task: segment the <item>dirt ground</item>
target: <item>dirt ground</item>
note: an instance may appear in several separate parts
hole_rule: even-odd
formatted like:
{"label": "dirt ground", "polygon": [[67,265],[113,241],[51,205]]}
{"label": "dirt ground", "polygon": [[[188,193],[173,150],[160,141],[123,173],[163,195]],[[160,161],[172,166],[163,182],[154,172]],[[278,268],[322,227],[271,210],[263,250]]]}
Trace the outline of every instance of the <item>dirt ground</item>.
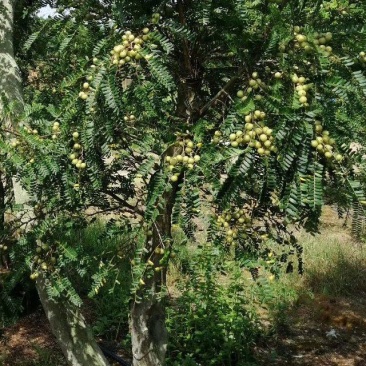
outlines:
{"label": "dirt ground", "polygon": [[267,343],[262,345],[256,349],[259,365],[292,365],[305,366],[309,365],[324,366],[366,366],[366,298],[347,299],[317,296],[312,299],[301,299],[300,304],[287,313],[287,320],[279,334]]}
{"label": "dirt ground", "polygon": [[[318,296],[313,299],[302,299],[298,305],[288,313],[287,320],[283,327],[282,331],[267,342],[260,345],[255,349],[259,366],[272,365],[276,366],[285,365],[308,366],[366,366],[366,299],[352,299],[330,298],[323,296]],[[40,310],[24,318],[15,325],[6,330],[0,337],[0,366],[33,365],[36,360],[42,360],[42,365],[57,366],[65,365],[60,351],[51,332],[43,312]]]}
{"label": "dirt ground", "polygon": [[[317,294],[312,298],[305,295],[297,301],[294,307],[287,311],[283,317],[285,323],[279,333],[269,340],[267,344],[263,344],[255,349],[260,366],[272,365],[277,366],[283,365],[310,366],[366,366],[366,295],[364,291],[347,297],[335,297]],[[326,206],[323,211],[321,221],[321,235],[327,237],[329,243],[340,241],[349,246],[366,245],[354,241],[350,233],[351,222],[338,218],[337,213],[332,207]],[[359,276],[365,275],[366,262],[359,270]]]}
{"label": "dirt ground", "polygon": [[[41,308],[34,313],[23,318],[14,325],[10,327],[0,334],[0,366],[67,366],[60,348],[57,343],[55,338],[52,333],[47,318]],[[112,366],[120,365],[110,360]],[[127,361],[126,355],[118,354]]]}
{"label": "dirt ground", "polygon": [[62,357],[59,357],[61,351],[56,342],[51,332],[49,324],[42,310],[40,309],[34,313],[21,319],[18,323],[11,327],[6,329],[4,333],[0,334],[0,366],[27,365],[32,365],[32,362],[41,358],[53,362],[58,362],[54,365],[65,365],[62,362]]}

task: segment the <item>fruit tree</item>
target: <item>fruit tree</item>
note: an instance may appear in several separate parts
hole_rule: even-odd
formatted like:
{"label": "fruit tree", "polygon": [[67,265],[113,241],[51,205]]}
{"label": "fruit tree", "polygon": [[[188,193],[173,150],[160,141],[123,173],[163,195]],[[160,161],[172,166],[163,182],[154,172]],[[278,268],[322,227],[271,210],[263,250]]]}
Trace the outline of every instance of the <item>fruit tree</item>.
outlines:
{"label": "fruit tree", "polygon": [[[75,248],[65,246],[59,238],[69,227],[89,225],[92,216],[107,215],[109,235],[121,235],[125,238],[112,262],[99,266],[91,292],[98,292],[109,272],[116,269],[121,258],[130,257],[133,278],[131,302],[131,330],[134,365],[163,365],[168,340],[164,320],[164,292],[168,265],[176,247],[183,244],[174,239],[172,229],[181,229],[188,240],[197,242],[198,222],[206,222],[207,234],[203,241],[229,252],[249,269],[255,270],[259,259],[271,254],[271,259],[263,263],[274,276],[295,255],[298,270],[303,271],[301,249],[288,226],[299,225],[315,232],[324,201],[324,187],[338,187],[338,201],[354,204],[362,216],[363,190],[354,178],[348,147],[351,142],[364,140],[366,35],[363,24],[366,8],[362,1],[310,0],[295,1],[239,0],[195,1],[190,0],[110,1],[85,0],[75,3],[55,0],[58,12],[54,19],[39,20],[38,29],[25,44],[19,63],[28,73],[24,91],[27,104],[14,133],[7,135],[1,147],[9,156],[8,162],[29,194],[34,213],[31,232],[25,233],[21,241],[27,252],[32,278],[46,280],[48,294],[56,298],[64,293],[77,306],[81,300],[72,288],[67,269],[70,262],[82,270],[83,258],[78,258]],[[274,243],[278,246],[276,251],[269,249]]]}

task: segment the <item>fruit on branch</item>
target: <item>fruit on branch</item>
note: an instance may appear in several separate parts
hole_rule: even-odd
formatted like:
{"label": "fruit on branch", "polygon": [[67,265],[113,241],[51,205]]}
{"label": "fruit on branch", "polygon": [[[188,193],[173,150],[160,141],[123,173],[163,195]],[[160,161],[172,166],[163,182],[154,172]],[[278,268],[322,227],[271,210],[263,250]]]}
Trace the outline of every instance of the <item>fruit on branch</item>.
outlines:
{"label": "fruit on branch", "polygon": [[[231,144],[230,145],[235,148],[243,146],[248,146],[256,149],[258,154],[262,156],[268,156],[272,152],[276,152],[277,150],[273,143],[274,139],[272,129],[265,125],[264,120],[266,118],[266,114],[264,111],[256,110],[254,112],[247,114],[244,118],[245,121],[244,130],[238,130],[231,133],[228,137],[228,141],[223,141],[225,145]],[[221,142],[222,133],[219,131],[215,131],[212,142],[216,144]]]}
{"label": "fruit on branch", "polygon": [[309,106],[308,99],[308,95],[307,93],[311,87],[311,84],[305,84],[306,80],[305,76],[300,76],[300,77],[296,74],[294,74],[291,78],[292,81],[295,85],[296,94],[300,103],[305,107]]}
{"label": "fruit on branch", "polygon": [[144,49],[143,44],[151,38],[149,32],[149,28],[144,28],[141,35],[139,36],[134,35],[131,31],[127,31],[123,34],[122,38],[122,42],[118,44],[110,51],[112,64],[118,66],[122,66],[126,64],[143,58],[148,59],[147,54],[145,57],[143,51]]}
{"label": "fruit on branch", "polygon": [[165,157],[165,161],[168,170],[174,173],[169,179],[173,182],[177,182],[181,171],[185,168],[190,170],[194,168],[201,158],[199,154],[195,154],[195,150],[201,148],[191,140],[188,138],[183,139],[179,139],[176,143],[180,148],[175,150],[174,155],[168,155]]}
{"label": "fruit on branch", "polygon": [[316,149],[319,154],[323,154],[327,160],[333,159],[339,162],[343,160],[343,155],[335,153],[335,141],[330,135],[329,131],[323,130],[323,126],[322,126],[320,121],[315,121],[315,130],[316,138],[311,141],[311,146]]}

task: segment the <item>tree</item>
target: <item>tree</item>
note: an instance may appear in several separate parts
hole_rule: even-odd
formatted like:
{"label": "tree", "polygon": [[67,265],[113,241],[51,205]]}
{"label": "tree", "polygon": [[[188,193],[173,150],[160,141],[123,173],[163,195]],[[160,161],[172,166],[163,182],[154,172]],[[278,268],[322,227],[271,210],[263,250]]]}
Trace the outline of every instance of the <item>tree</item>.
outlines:
{"label": "tree", "polygon": [[258,259],[272,253],[269,242],[278,244],[272,259],[264,264],[275,274],[294,254],[298,259],[298,270],[302,271],[302,250],[288,227],[289,222],[316,231],[323,202],[324,187],[330,182],[342,182],[341,196],[358,205],[362,215],[363,188],[352,177],[352,162],[342,145],[363,138],[362,120],[365,109],[365,36],[362,21],[366,8],[361,2],[335,1],[192,1],[188,0],[136,2],[119,0],[114,4],[89,0],[69,9],[67,3],[59,3],[59,16],[43,24],[41,30],[28,40],[26,48],[48,41],[47,46],[33,60],[34,81],[25,89],[29,106],[22,119],[24,126],[4,149],[10,152],[23,185],[32,195],[36,217],[31,234],[22,239],[28,246],[33,279],[41,273],[49,279],[48,292],[55,297],[64,295],[77,305],[81,302],[68,276],[70,265],[83,266],[76,249],[59,240],[61,234],[72,228],[88,225],[91,216],[107,212],[118,214],[106,224],[110,235],[123,235],[125,243],[109,262],[102,258],[91,293],[96,293],[110,275],[118,271],[120,257],[130,257],[132,266],[131,330],[134,365],[164,365],[167,337],[164,321],[164,292],[168,263],[178,243],[171,238],[173,224],[182,229],[189,240],[197,241],[197,219],[209,222],[207,240],[224,252],[230,251],[250,269],[258,267]]}
{"label": "tree", "polygon": [[[0,16],[0,86],[0,92],[1,100],[7,99],[11,101],[19,111],[22,104],[21,79],[18,68],[14,59],[13,44],[12,40],[13,34],[13,3],[10,1],[2,1],[0,4],[1,15]],[[9,198],[9,187],[11,189],[11,181],[9,176],[4,172],[4,168],[0,166],[0,234],[2,238],[5,234],[5,214],[7,203],[7,198]],[[5,116],[1,120],[1,125],[7,128],[11,128],[11,123],[10,118]],[[0,114],[4,111],[3,103],[0,100]],[[4,250],[3,246],[0,250]],[[0,260],[0,266],[2,261]]]}
{"label": "tree", "polygon": [[[58,303],[49,297],[46,291],[45,280],[41,275],[37,282],[37,287],[43,306],[50,321],[51,326],[63,349],[67,360],[73,365],[108,364],[89,330],[79,309],[72,306],[66,299]],[[14,57],[13,42],[14,24],[15,2],[3,0],[0,4],[0,63],[0,95],[2,99],[0,103],[1,141],[5,140],[7,135],[16,136],[18,128],[16,123],[19,119],[19,115],[23,115],[23,97],[20,73]],[[11,223],[6,221],[6,214],[12,206],[14,198],[12,175],[13,171],[7,163],[10,154],[5,150],[2,154],[2,163],[0,167],[0,235],[2,243],[0,247],[0,254],[8,252],[8,242],[14,239],[14,230],[23,228],[22,218],[16,219]],[[16,186],[17,196],[22,195],[22,201],[27,201],[27,193]],[[11,302],[6,293],[2,293],[2,299],[6,302]],[[4,257],[0,255],[0,270],[4,263]],[[18,3],[18,7],[25,5]]]}

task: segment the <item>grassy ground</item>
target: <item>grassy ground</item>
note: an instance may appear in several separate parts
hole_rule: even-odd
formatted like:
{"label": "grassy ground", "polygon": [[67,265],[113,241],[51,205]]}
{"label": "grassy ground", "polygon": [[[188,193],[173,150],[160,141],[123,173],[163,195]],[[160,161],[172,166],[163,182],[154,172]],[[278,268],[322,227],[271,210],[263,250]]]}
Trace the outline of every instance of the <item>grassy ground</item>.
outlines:
{"label": "grassy ground", "polygon": [[362,366],[366,365],[366,250],[365,244],[353,240],[347,227],[343,227],[343,221],[338,219],[333,209],[326,208],[322,218],[321,235],[312,236],[303,232],[298,233],[298,237],[304,248],[304,256],[305,272],[302,277],[295,273],[282,277],[276,285],[278,289],[275,305],[271,308],[273,321],[277,322],[277,327],[275,335],[257,349],[258,360],[260,365],[293,365]]}

